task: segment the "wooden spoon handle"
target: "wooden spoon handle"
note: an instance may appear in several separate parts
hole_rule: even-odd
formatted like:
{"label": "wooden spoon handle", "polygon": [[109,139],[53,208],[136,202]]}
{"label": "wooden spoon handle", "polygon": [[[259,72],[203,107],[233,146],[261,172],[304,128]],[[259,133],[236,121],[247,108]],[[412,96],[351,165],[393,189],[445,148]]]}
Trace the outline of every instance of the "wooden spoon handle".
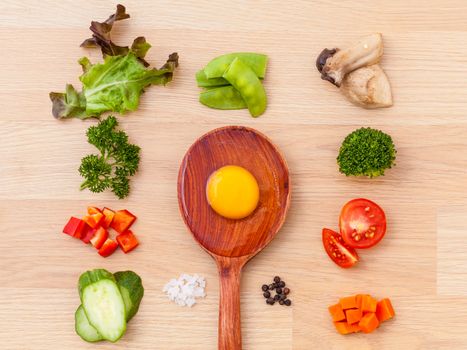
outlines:
{"label": "wooden spoon handle", "polygon": [[218,350],[242,350],[240,304],[240,284],[241,270],[247,260],[243,257],[237,258],[227,258],[218,256],[216,259],[219,272],[220,282],[219,324],[218,327]]}

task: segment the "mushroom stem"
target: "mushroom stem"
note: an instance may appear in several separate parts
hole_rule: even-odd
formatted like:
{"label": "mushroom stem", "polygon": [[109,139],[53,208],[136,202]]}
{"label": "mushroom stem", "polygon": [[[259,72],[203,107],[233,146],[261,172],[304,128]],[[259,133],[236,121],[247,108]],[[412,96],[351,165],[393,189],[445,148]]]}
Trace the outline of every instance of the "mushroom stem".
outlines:
{"label": "mushroom stem", "polygon": [[341,50],[336,49],[332,50],[325,49],[318,57],[317,62],[317,67],[321,74],[322,79],[327,80],[339,87],[346,74],[362,67],[372,65],[378,63],[382,57],[383,51],[382,35],[380,33],[376,33],[367,36],[361,39],[354,45],[348,48]]}

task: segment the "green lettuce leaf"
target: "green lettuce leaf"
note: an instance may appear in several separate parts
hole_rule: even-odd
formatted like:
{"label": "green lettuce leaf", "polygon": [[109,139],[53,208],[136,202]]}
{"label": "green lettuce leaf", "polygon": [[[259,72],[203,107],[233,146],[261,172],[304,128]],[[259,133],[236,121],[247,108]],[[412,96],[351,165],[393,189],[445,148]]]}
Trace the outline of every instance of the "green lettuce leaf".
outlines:
{"label": "green lettuce leaf", "polygon": [[164,85],[172,80],[173,72],[178,65],[178,57],[176,53],[170,55],[166,63],[159,69],[154,68],[148,69],[142,64],[133,51],[124,56],[107,56],[103,63],[93,64],[85,57],[79,60],[84,72],[80,77],[83,87],[82,92],[77,92],[72,85],[67,85],[66,93],[51,93],[50,97],[53,103],[53,114],[57,119],[74,117],[85,119],[92,117],[99,117],[103,112],[112,111],[123,114],[137,109],[140,97],[146,87],[150,85]]}
{"label": "green lettuce leaf", "polygon": [[125,46],[119,46],[113,43],[110,36],[114,23],[130,17],[123,5],[117,5],[117,10],[104,22],[92,21],[90,28],[93,33],[92,38],[86,39],[80,46],[87,47],[100,47],[104,57],[104,63],[92,64],[86,56],[78,61],[84,71],[80,77],[83,87],[80,93],[71,85],[67,85],[64,93],[50,92],[50,98],[53,104],[52,113],[56,119],[75,117],[82,119],[97,117],[107,111],[117,112],[122,114],[137,109],[140,97],[146,87],[150,85],[164,85],[172,80],[174,71],[178,64],[178,53],[172,53],[165,64],[159,69],[149,68],[149,63],[144,59],[151,46],[143,36],[135,38],[131,47]]}

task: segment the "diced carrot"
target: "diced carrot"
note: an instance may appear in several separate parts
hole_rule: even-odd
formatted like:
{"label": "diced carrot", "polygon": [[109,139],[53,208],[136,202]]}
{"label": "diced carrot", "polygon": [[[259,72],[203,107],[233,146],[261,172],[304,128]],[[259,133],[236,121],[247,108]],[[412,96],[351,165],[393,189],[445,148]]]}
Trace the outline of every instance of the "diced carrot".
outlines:
{"label": "diced carrot", "polygon": [[370,333],[374,331],[379,325],[379,323],[378,319],[374,313],[369,312],[363,316],[358,325],[359,325],[360,329],[365,333]]}
{"label": "diced carrot", "polygon": [[395,316],[395,313],[390,300],[388,298],[384,298],[386,299],[383,299],[377,303],[376,311],[376,315],[379,321],[379,322],[383,322],[392,318]]}
{"label": "diced carrot", "polygon": [[366,295],[364,294],[357,294],[356,297],[357,308],[361,309],[362,307],[362,298]]}
{"label": "diced carrot", "polygon": [[342,321],[340,322],[334,322],[334,325],[336,329],[340,334],[345,335],[358,332],[360,331],[360,327],[359,329],[358,325],[349,325],[346,321]]}
{"label": "diced carrot", "polygon": [[347,323],[348,322],[342,321],[340,322],[334,322],[334,325],[336,329],[340,334],[344,335],[352,333],[351,329]]}
{"label": "diced carrot", "polygon": [[339,302],[343,310],[351,309],[353,308],[357,308],[356,297],[357,296],[352,296],[348,297],[345,297],[340,299]]}
{"label": "diced carrot", "polygon": [[369,295],[363,295],[362,297],[361,306],[361,310],[366,313],[367,312],[375,313],[376,311],[377,301]]}
{"label": "diced carrot", "polygon": [[349,324],[353,324],[357,323],[361,320],[362,316],[362,311],[359,309],[349,309],[345,311],[347,322]]}
{"label": "diced carrot", "polygon": [[346,319],[346,317],[340,304],[336,304],[328,307],[328,309],[332,317],[334,322],[336,322],[341,321]]}
{"label": "diced carrot", "polygon": [[357,333],[361,331],[360,327],[359,327],[358,323],[354,323],[356,324],[349,325],[349,326],[353,333]]}

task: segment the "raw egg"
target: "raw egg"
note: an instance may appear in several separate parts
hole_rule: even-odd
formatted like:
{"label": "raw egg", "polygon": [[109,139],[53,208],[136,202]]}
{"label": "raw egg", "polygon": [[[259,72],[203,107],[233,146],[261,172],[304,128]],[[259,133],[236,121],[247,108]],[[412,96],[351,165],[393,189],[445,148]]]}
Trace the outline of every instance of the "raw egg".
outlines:
{"label": "raw egg", "polygon": [[231,165],[227,165],[216,170],[208,179],[206,190],[207,199],[212,209],[220,215],[227,218],[234,219],[240,219],[248,216],[256,209],[259,199],[259,186],[254,176],[247,170],[239,166]]}

